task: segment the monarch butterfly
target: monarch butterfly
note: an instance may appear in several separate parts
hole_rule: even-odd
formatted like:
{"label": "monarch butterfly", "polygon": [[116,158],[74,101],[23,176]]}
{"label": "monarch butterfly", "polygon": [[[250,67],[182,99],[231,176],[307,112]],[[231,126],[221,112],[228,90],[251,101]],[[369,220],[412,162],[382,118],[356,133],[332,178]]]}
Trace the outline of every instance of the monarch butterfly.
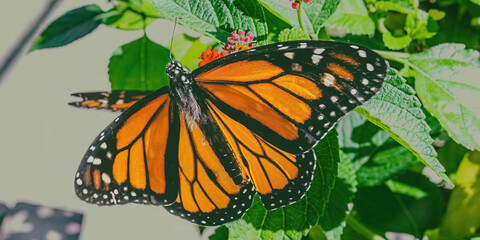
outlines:
{"label": "monarch butterfly", "polygon": [[335,42],[311,41],[293,41],[263,46],[239,52],[220,58],[192,71],[182,66],[180,62],[172,60],[167,66],[167,74],[170,79],[170,86],[162,88],[140,100],[119,116],[99,134],[84,156],[75,178],[76,194],[84,201],[101,205],[125,204],[130,202],[146,204],[162,205],[170,212],[197,224],[214,226],[239,219],[251,205],[254,194],[258,193],[266,209],[270,210],[290,204],[300,199],[310,187],[316,160],[312,149],[343,115],[365,102],[377,93],[383,84],[387,69],[387,62],[373,51],[357,45]]}
{"label": "monarch butterfly", "polygon": [[104,109],[114,111],[123,111],[153,91],[125,91],[116,90],[109,92],[94,92],[74,93],[70,95],[82,98],[82,101],[74,102],[70,102],[69,105],[77,107],[85,108],[89,108]]}

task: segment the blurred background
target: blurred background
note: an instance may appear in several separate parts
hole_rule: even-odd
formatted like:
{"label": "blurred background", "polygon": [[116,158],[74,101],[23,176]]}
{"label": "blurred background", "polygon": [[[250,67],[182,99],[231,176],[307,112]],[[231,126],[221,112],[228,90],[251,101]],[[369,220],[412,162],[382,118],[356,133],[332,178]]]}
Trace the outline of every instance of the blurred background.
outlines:
{"label": "blurred background", "polygon": [[[84,215],[81,239],[199,239],[198,227],[166,212],[164,208],[132,204],[113,207],[100,207],[88,204],[78,199],[75,194],[73,184],[74,175],[82,157],[90,144],[100,131],[116,117],[118,113],[73,108],[66,103],[77,100],[69,95],[75,92],[110,90],[107,72],[108,60],[116,48],[142,36],[142,31],[121,31],[101,25],[96,32],[63,48],[42,50],[27,54],[34,36],[0,81],[0,202],[10,207],[21,201],[83,213]],[[17,1],[0,1],[0,58],[2,63],[45,7],[48,1],[15,0]],[[148,37],[165,47],[171,36],[173,23],[161,20],[153,23],[147,29]],[[69,10],[91,3],[105,4],[97,1],[76,1],[70,0],[59,2],[37,32],[35,37],[53,20]],[[179,31],[186,31],[180,27]]]}

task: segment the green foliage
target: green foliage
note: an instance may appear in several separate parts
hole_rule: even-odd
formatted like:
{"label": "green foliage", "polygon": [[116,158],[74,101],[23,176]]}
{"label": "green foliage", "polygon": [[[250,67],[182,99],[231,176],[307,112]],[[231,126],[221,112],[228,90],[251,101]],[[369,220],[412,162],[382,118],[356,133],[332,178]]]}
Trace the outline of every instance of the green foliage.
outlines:
{"label": "green foliage", "polygon": [[451,184],[451,182],[445,174],[445,169],[436,158],[436,152],[432,145],[433,141],[429,134],[430,128],[425,121],[425,116],[420,107],[420,102],[415,95],[415,91],[409,85],[405,84],[405,80],[399,76],[395,70],[391,69],[387,75],[386,82],[382,90],[367,103],[362,106],[357,108],[356,111],[363,114],[369,121],[380,127],[389,133],[391,137],[408,149],[423,163],[429,167],[446,181]]}
{"label": "green foliage", "polygon": [[311,2],[308,6],[304,8],[307,16],[313,27],[316,36],[317,36],[324,25],[326,20],[330,18],[336,12],[338,5],[342,2],[339,0],[323,0],[321,1],[315,1]]}
{"label": "green foliage", "polygon": [[[439,188],[429,181],[426,177],[416,173],[408,172],[395,180],[403,185],[410,186],[411,189],[405,188],[398,191],[394,188],[388,185],[360,188],[356,195],[354,206],[354,211],[358,214],[357,218],[363,222],[367,227],[382,235],[388,232],[408,233],[418,238],[421,238],[425,230],[437,226],[440,222],[442,211],[445,205]],[[419,191],[424,193],[421,198],[417,198]]]}
{"label": "green foliage", "polygon": [[349,33],[357,35],[366,34],[372,34],[375,29],[375,24],[373,20],[369,17],[365,4],[362,0],[344,0],[346,1],[341,1],[336,12],[331,16],[326,23],[327,26]]}
{"label": "green foliage", "polygon": [[169,53],[168,49],[153,42],[145,36],[120,47],[115,51],[110,59],[109,70],[110,81],[112,85],[112,90],[155,90],[167,85],[168,85],[168,77],[166,74],[166,65],[169,61]]}
{"label": "green foliage", "polygon": [[472,50],[465,50],[463,45],[459,44],[443,44],[434,47],[422,53],[413,55],[409,58],[409,62],[413,65],[416,79],[415,86],[422,101],[426,109],[435,116],[453,139],[469,149],[473,149],[480,150],[480,109],[478,100],[480,95],[480,82],[477,80],[480,75],[480,56],[479,52]]}
{"label": "green foliage", "polygon": [[476,151],[475,152],[467,153],[461,163],[457,172],[457,185],[453,191],[448,205],[447,210],[441,225],[437,240],[444,240],[458,238],[465,238],[475,233],[475,230],[480,227],[480,205],[478,204],[480,201],[480,152]]}
{"label": "green foliage", "polygon": [[358,113],[353,112],[340,121],[337,129],[340,135],[340,145],[342,150],[347,154],[349,158],[353,159],[359,186],[375,186],[381,184],[391,177],[403,172],[411,166],[416,161],[416,157],[406,148],[402,146],[391,138],[388,133],[367,120],[364,116]]}
{"label": "green foliage", "polygon": [[[340,161],[338,165],[338,175],[336,179],[334,187],[331,192],[329,201],[328,201],[325,213],[323,215],[319,224],[325,230],[327,235],[337,235],[341,228],[349,210],[349,204],[352,204],[357,188],[356,189],[357,184],[355,172],[354,168],[348,157],[344,154],[340,152]],[[336,228],[340,227],[340,229]]]}
{"label": "green foliage", "polygon": [[[293,10],[289,0],[112,0],[112,7],[104,11],[94,4],[69,11],[51,23],[33,43],[31,50],[64,46],[91,33],[101,24],[121,30],[138,30],[139,39],[119,47],[109,61],[109,79],[114,90],[154,90],[169,84],[164,68],[170,60],[168,48],[155,43],[146,37],[146,27],[155,20],[182,17],[180,24],[202,35],[210,37],[210,42],[204,43],[197,37],[181,34],[175,35],[172,53],[175,58],[191,69],[198,67],[199,57],[209,46],[220,49],[234,29],[253,33],[258,45],[282,41],[309,39],[332,39],[364,45],[377,50],[384,58],[388,59],[391,67],[384,85],[379,94],[340,121],[335,131],[331,132],[314,148],[317,159],[317,166],[311,187],[304,198],[294,204],[272,211],[266,211],[258,197],[242,219],[216,228],[210,239],[303,239],[340,240],[387,239],[392,239],[392,233],[408,234],[420,239],[472,239],[480,231],[479,186],[479,154],[470,150],[480,150],[480,69],[480,4],[478,0],[450,0],[428,1],[402,0],[316,0],[302,4],[299,11]],[[457,182],[452,192],[449,177]],[[440,188],[442,178],[448,188]]]}
{"label": "green foliage", "polygon": [[270,33],[267,23],[267,17],[277,17],[274,15],[267,15],[266,10],[257,0],[217,1],[210,0],[202,1],[190,1],[188,2],[176,0],[152,0],[152,4],[156,8],[158,12],[170,19],[182,16],[181,24],[187,26],[193,30],[213,38],[220,42],[225,42],[233,30],[243,30],[247,32],[252,32],[261,43],[265,43],[268,33]]}
{"label": "green foliage", "polygon": [[66,45],[89,34],[97,28],[102,20],[98,17],[104,12],[96,5],[86,5],[86,6],[75,9],[68,12],[63,15],[50,24],[33,43],[30,49],[30,51],[41,49],[59,47]]}
{"label": "green foliage", "polygon": [[115,6],[111,9],[105,14],[103,19],[103,23],[111,27],[112,27],[124,30],[136,30],[143,29],[158,18],[159,16],[158,14],[149,1],[143,0],[138,0],[134,1],[119,1],[119,4]]}
{"label": "green foliage", "polygon": [[305,33],[302,29],[298,28],[294,28],[290,29],[286,29],[281,32],[280,33],[278,38],[280,42],[285,41],[303,40],[307,40],[309,39],[309,35]]}

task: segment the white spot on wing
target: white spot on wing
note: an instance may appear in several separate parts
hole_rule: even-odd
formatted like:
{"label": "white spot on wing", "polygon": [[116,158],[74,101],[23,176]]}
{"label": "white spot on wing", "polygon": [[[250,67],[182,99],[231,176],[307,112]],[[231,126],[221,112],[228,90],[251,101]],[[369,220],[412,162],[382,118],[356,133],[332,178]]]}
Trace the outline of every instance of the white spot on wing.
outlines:
{"label": "white spot on wing", "polygon": [[104,183],[108,185],[109,184],[111,183],[111,179],[108,174],[104,173],[102,173],[102,177],[101,175],[103,182],[104,180]]}
{"label": "white spot on wing", "polygon": [[284,53],[284,56],[290,59],[294,59],[294,57],[295,53],[293,52],[288,52]]}
{"label": "white spot on wing", "polygon": [[365,51],[363,50],[358,50],[358,55],[363,58],[366,58],[367,56]]}
{"label": "white spot on wing", "polygon": [[323,57],[319,55],[314,54],[313,56],[312,54],[311,60],[312,58],[312,63],[316,65],[318,65],[318,64]]}
{"label": "white spot on wing", "polygon": [[321,79],[323,84],[328,87],[329,87],[335,84],[335,77],[332,75],[328,73],[325,73],[323,78]]}
{"label": "white spot on wing", "polygon": [[366,64],[367,70],[372,71],[374,70],[374,66],[372,64],[368,63]]}
{"label": "white spot on wing", "polygon": [[324,52],[326,50],[323,48],[317,48],[313,50],[313,53],[316,54],[320,54]]}

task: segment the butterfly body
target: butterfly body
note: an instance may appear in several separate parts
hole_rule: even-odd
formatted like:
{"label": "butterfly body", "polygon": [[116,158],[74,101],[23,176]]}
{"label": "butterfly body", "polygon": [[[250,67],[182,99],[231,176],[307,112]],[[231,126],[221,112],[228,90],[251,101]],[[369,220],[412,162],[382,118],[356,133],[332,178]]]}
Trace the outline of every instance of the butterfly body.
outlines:
{"label": "butterfly body", "polygon": [[206,225],[216,225],[239,219],[252,203],[254,193],[258,193],[267,209],[273,209],[293,203],[302,198],[310,186],[316,161],[312,148],[334,126],[338,119],[373,96],[382,86],[387,66],[385,61],[371,50],[354,45],[342,43],[314,41],[293,41],[254,48],[223,57],[191,72],[175,60],[167,65],[167,74],[170,79],[170,86],[163,88],[140,100],[111,123],[95,140],[83,158],[76,176],[75,188],[78,196],[85,201],[102,205],[112,205],[133,202],[158,205],[162,205],[170,212],[196,223]]}

